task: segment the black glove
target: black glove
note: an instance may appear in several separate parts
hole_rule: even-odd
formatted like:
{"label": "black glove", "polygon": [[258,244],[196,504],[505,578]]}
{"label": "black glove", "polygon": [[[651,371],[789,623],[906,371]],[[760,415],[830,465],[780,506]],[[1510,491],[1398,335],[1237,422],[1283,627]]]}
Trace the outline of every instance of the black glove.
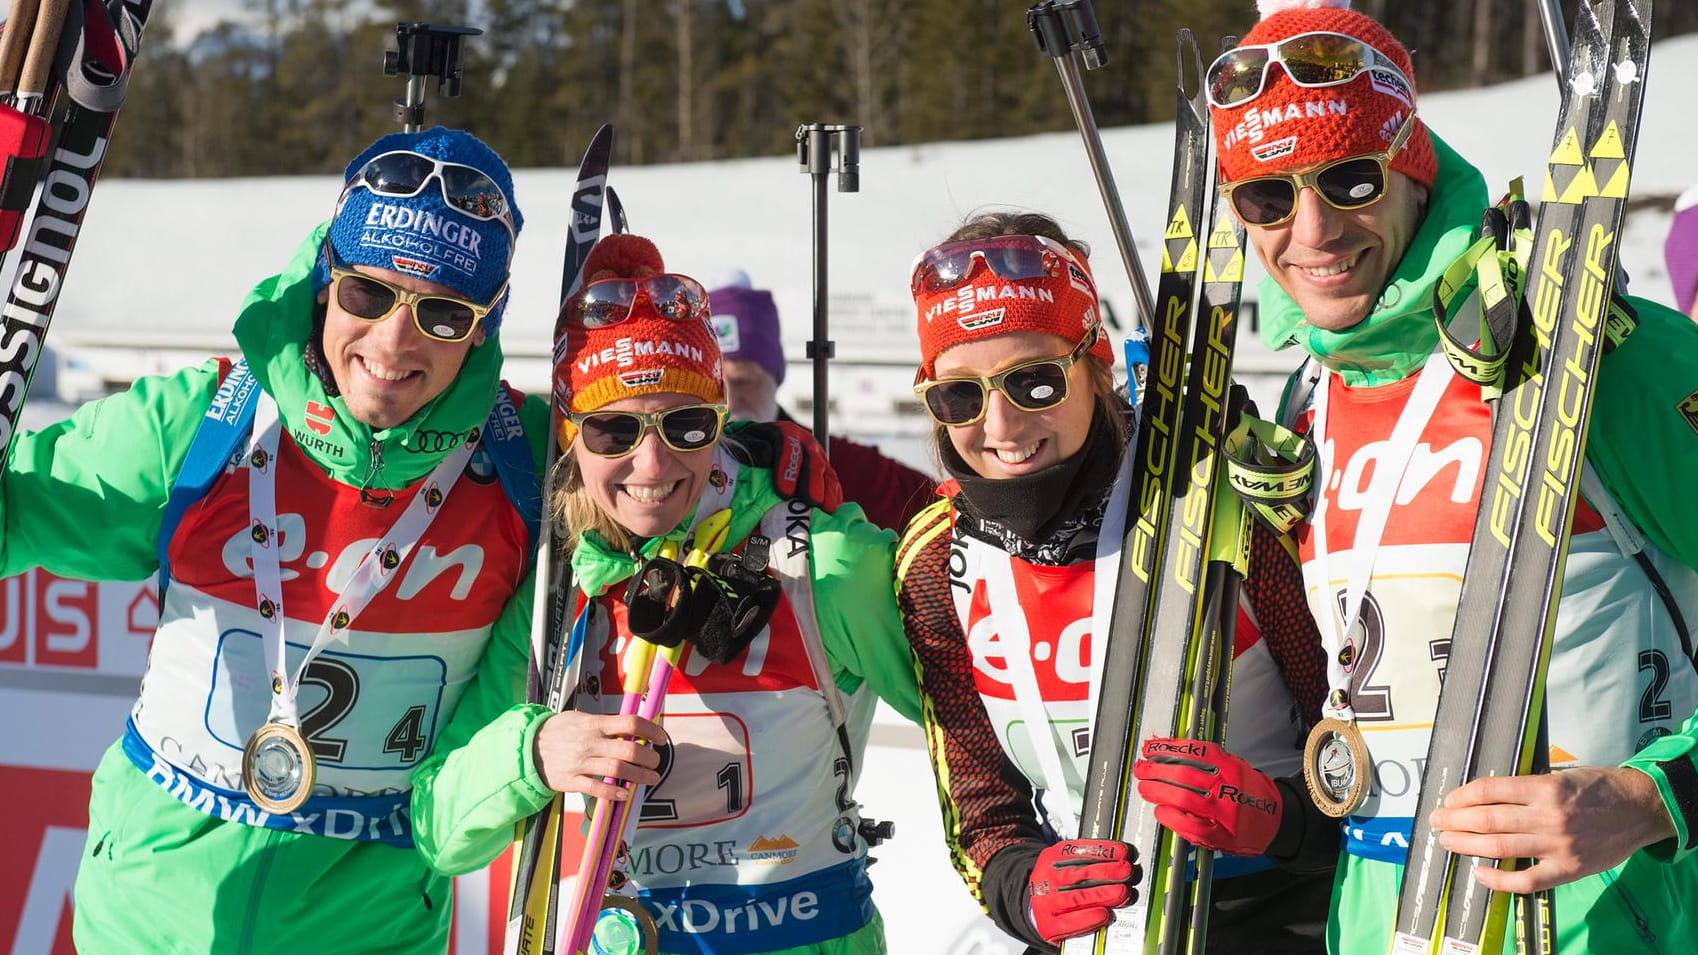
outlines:
{"label": "black glove", "polygon": [[685,568],[692,581],[692,616],[699,615],[700,625],[691,642],[714,663],[727,664],[740,655],[767,624],[778,603],[780,588],[779,582],[766,572],[770,541],[762,535],[752,535],[741,554],[717,554],[709,557],[706,569]]}
{"label": "black glove", "polygon": [[627,625],[634,636],[665,647],[676,647],[686,636],[689,625],[687,615],[682,612],[687,602],[687,569],[674,560],[664,557],[652,557],[645,562],[631,579],[626,591]]}
{"label": "black glove", "polygon": [[768,622],[778,603],[780,584],[765,571],[770,541],[756,534],[749,539],[742,554],[717,554],[709,557],[706,568],[685,566],[667,558],[650,558],[632,579],[626,594],[627,624],[634,636],[672,648],[685,640],[714,663],[727,664],[742,653]]}

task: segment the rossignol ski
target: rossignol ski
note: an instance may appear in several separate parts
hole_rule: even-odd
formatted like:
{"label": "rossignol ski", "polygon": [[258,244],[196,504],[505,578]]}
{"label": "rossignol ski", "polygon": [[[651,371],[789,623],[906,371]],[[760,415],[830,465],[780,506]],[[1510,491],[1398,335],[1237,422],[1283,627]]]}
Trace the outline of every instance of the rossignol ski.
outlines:
{"label": "rossignol ski", "polygon": [[[539,536],[531,654],[527,682],[527,701],[543,703],[556,712],[562,710],[578,681],[579,649],[570,632],[574,594],[567,541],[557,538],[546,510],[555,482],[554,465],[563,451],[558,446],[559,425],[566,413],[566,400],[556,392],[552,397],[543,488],[544,514]],[[556,947],[561,841],[564,812],[564,797],[557,792],[545,808],[516,825],[512,892],[503,951],[511,955],[552,955]],[[614,129],[605,123],[595,134],[584,154],[571,200],[571,221],[564,254],[561,300],[562,304],[581,287],[583,263],[600,235],[604,194]],[[553,349],[557,362],[564,348],[563,329],[556,324]]]}
{"label": "rossignol ski", "polygon": [[[107,0],[103,2],[45,3],[38,12],[32,0],[14,2],[1,47],[28,46],[28,58],[16,68],[0,61],[0,80],[10,87],[0,106],[0,149],[5,155],[4,188],[0,190],[0,237],[7,239],[3,268],[8,283],[0,339],[8,344],[0,368],[0,462],[6,457],[67,271],[117,115],[125,99],[132,66],[152,0]],[[25,45],[22,37],[33,23],[33,34]]]}
{"label": "rossignol ski", "polygon": [[[1153,806],[1140,799],[1130,772],[1140,741],[1153,736],[1215,739],[1224,729],[1225,673],[1230,664],[1230,626],[1237,596],[1228,574],[1209,566],[1218,542],[1231,538],[1223,566],[1244,570],[1239,519],[1221,521],[1234,532],[1216,537],[1217,503],[1229,409],[1228,396],[1244,238],[1229,215],[1209,204],[1213,179],[1202,63],[1193,36],[1182,30],[1173,175],[1160,281],[1149,326],[1150,361],[1132,453],[1137,456],[1119,577],[1103,658],[1079,836],[1123,841],[1136,847],[1142,871],[1135,898],[1103,931],[1064,942],[1066,955],[1202,950],[1207,921],[1209,857],[1199,852],[1200,879],[1186,881],[1191,848],[1156,823]],[[1186,341],[1202,269],[1204,292],[1187,363]],[[1187,94],[1187,76],[1194,78],[1194,93]],[[1200,230],[1207,207],[1211,225]]]}
{"label": "rossignol ski", "polygon": [[1621,223],[1624,214],[1649,50],[1651,0],[1584,0],[1574,23],[1567,83],[1547,171],[1518,323],[1504,364],[1487,469],[1422,783],[1392,943],[1393,953],[1498,951],[1505,930],[1507,899],[1484,890],[1470,877],[1473,866],[1498,864],[1493,860],[1459,859],[1445,852],[1425,820],[1451,790],[1471,779],[1529,771],[1571,524],[1576,502],[1598,361],[1605,347]]}

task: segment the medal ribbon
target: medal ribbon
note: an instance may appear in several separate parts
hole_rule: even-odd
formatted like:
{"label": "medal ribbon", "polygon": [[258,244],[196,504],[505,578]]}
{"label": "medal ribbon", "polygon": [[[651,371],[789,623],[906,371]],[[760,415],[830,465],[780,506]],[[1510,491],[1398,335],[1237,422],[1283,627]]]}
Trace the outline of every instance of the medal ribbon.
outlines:
{"label": "medal ribbon", "polygon": [[[1349,694],[1351,674],[1362,659],[1361,647],[1355,647],[1347,668],[1340,655],[1359,621],[1362,603],[1385,526],[1411,457],[1446,388],[1456,375],[1449,362],[1430,355],[1381,455],[1375,457],[1372,478],[1354,536],[1342,615],[1342,628],[1331,608],[1319,615],[1326,623],[1329,692],[1322,715],[1353,723],[1355,715]],[[1312,434],[1316,436],[1323,482],[1312,519],[1315,554],[1330,601],[1333,576],[1330,569],[1326,520],[1330,509],[1325,487],[1331,484],[1335,443],[1327,439],[1326,426],[1333,372],[1325,371],[1316,394]]]}
{"label": "medal ribbon", "polygon": [[[998,549],[984,563],[984,577],[992,619],[1003,641],[1015,700],[1022,713],[1025,731],[1038,761],[1041,787],[1068,799],[1068,816],[1050,819],[1052,826],[1067,824],[1070,831],[1059,833],[1065,840],[1075,837],[1079,807],[1067,787],[1062,757],[1073,758],[1070,751],[1063,754],[1053,732],[1031,659],[1031,643],[1025,608],[1021,606],[1013,578],[1011,557]],[[1092,621],[1087,710],[1094,722],[1111,614],[1130,485],[1131,449],[1123,457],[1120,473],[1113,488],[1099,529],[1094,563]]]}
{"label": "medal ribbon", "polygon": [[345,589],[336,598],[292,677],[287,674],[283,595],[279,551],[282,542],[276,514],[276,479],[281,423],[274,399],[262,389],[244,464],[250,471],[250,554],[272,691],[269,719],[300,728],[296,700],[300,679],[310,662],[333,642],[345,644],[349,627],[357,616],[392,579],[439,512],[467,464],[479,438],[476,433],[438,464],[410,503],[383,538],[377,541],[355,569]]}

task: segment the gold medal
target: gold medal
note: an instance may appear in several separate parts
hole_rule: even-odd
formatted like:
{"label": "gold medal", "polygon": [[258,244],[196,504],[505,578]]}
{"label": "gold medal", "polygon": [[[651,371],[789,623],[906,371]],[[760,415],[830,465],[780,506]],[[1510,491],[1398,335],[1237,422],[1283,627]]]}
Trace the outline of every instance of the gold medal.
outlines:
{"label": "gold medal", "polygon": [[316,768],[314,757],[298,728],[272,719],[250,737],[243,751],[242,773],[245,790],[254,803],[269,813],[288,814],[301,807],[311,794]]}
{"label": "gold medal", "polygon": [[652,916],[636,901],[625,896],[609,895],[604,897],[589,942],[587,955],[658,955],[658,930]]}
{"label": "gold medal", "polygon": [[1372,770],[1364,738],[1353,723],[1327,717],[1319,722],[1309,734],[1304,753],[1304,774],[1307,787],[1317,806],[1324,813],[1333,817],[1343,817],[1357,810],[1366,799]]}

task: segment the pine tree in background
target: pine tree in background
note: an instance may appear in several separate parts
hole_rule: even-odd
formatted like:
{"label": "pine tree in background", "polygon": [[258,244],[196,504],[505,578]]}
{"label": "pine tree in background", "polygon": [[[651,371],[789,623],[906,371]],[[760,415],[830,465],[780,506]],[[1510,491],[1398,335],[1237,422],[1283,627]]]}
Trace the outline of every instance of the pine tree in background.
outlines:
{"label": "pine tree in background", "polygon": [[[251,17],[171,42],[171,4],[161,4],[149,26],[149,53],[135,76],[107,168],[107,176],[206,177],[333,172],[372,137],[395,128],[391,105],[403,87],[380,72],[397,20],[469,24],[485,30],[464,47],[464,95],[454,100],[431,94],[428,120],[466,128],[496,145],[516,167],[570,165],[601,122],[619,124],[619,164],[781,155],[793,149],[796,125],[813,121],[861,124],[866,147],[1066,131],[1072,124],[1049,60],[1036,52],[1019,4],[1006,0],[422,0],[385,0],[372,6],[328,0],[246,0]],[[1248,30],[1254,7],[1248,0],[1100,0],[1095,4],[1111,63],[1083,76],[1099,122],[1106,127],[1171,119],[1175,31],[1188,26],[1211,52],[1218,36]],[[1423,92],[1476,85],[1549,69],[1535,0],[1355,0],[1358,8],[1380,19],[1414,51]],[[1657,37],[1698,30],[1698,2],[1659,9]]]}

